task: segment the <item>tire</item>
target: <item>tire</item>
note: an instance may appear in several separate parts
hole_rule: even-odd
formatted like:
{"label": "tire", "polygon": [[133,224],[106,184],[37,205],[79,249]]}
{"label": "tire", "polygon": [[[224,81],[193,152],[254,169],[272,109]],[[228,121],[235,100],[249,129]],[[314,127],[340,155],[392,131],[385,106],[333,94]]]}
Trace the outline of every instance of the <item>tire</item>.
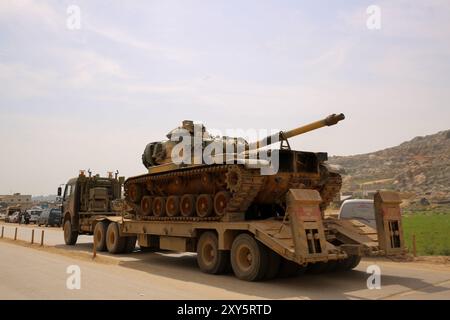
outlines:
{"label": "tire", "polygon": [[96,250],[101,252],[107,250],[106,245],[106,237],[108,225],[105,221],[101,221],[96,224],[94,230],[94,235],[93,233],[94,239],[94,243],[96,246]]}
{"label": "tire", "polygon": [[287,278],[296,276],[300,274],[301,273],[305,272],[306,268],[307,267],[303,267],[296,263],[292,261],[282,258],[281,261],[278,276],[281,278]]}
{"label": "tire", "polygon": [[357,267],[359,264],[361,260],[361,256],[354,255],[350,255],[349,257],[343,260],[338,261],[337,263],[336,270],[339,271],[349,271]]}
{"label": "tire", "polygon": [[116,254],[124,252],[125,247],[126,243],[126,237],[124,237],[120,236],[118,223],[112,222],[108,225],[106,236],[106,244],[108,252],[115,254]]}
{"label": "tire", "polygon": [[136,246],[137,237],[135,236],[130,236],[126,237],[124,253],[132,253],[134,250]]}
{"label": "tire", "polygon": [[233,271],[236,277],[242,280],[251,281],[256,281],[260,280],[265,276],[267,271],[269,258],[268,255],[268,250],[251,235],[244,233],[236,237],[232,244],[231,255],[231,263]]}
{"label": "tire", "polygon": [[64,224],[64,238],[66,245],[75,245],[77,241],[78,235],[78,231],[73,231],[72,229],[72,225],[70,219],[68,219]]}
{"label": "tire", "polygon": [[278,275],[280,268],[281,260],[281,256],[275,252],[267,248],[268,252],[268,267],[266,273],[264,277],[265,280],[270,280],[274,278]]}
{"label": "tire", "polygon": [[221,274],[225,272],[229,263],[229,251],[219,250],[218,247],[218,239],[215,233],[208,231],[201,235],[197,244],[197,262],[199,267],[201,271],[210,274]]}
{"label": "tire", "polygon": [[166,212],[167,216],[172,217],[178,216],[180,213],[180,197],[178,196],[169,196],[166,201]]}
{"label": "tire", "polygon": [[328,263],[326,262],[315,262],[317,263],[313,263],[308,266],[308,273],[313,274],[321,274],[326,272],[328,267]]}

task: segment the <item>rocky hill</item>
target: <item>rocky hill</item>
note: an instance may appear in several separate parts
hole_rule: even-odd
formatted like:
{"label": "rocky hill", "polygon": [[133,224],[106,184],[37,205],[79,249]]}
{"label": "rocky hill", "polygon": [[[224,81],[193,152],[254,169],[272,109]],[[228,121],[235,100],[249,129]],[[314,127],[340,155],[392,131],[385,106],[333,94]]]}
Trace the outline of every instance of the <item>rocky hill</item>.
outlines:
{"label": "rocky hill", "polygon": [[433,135],[418,137],[395,147],[367,154],[340,157],[342,156],[331,157],[329,162],[341,169],[344,177],[343,192],[366,193],[370,191],[384,188],[398,190],[408,194],[413,202],[418,200],[442,203],[450,200],[450,129]]}

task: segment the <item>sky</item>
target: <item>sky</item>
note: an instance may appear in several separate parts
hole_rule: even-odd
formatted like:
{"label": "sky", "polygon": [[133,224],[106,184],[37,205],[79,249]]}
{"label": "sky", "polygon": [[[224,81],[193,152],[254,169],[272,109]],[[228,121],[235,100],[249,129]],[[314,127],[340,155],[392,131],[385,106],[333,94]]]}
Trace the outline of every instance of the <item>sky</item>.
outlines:
{"label": "sky", "polygon": [[[332,155],[346,155],[370,152],[396,145],[419,135],[426,135],[450,128],[450,4],[449,0],[327,1],[188,0],[140,1],[59,1],[1,0],[0,8],[0,195],[15,192],[34,195],[54,194],[58,186],[85,168],[101,174],[118,169],[125,177],[146,173],[140,157],[147,142],[164,139],[166,134],[186,119],[202,122],[208,127],[224,132],[228,129],[272,129],[286,130],[323,118],[332,113],[345,113],[346,120],[337,125],[290,139],[291,146],[297,150],[325,151]],[[366,10],[371,4],[380,9],[379,29],[369,29],[366,22],[374,16]],[[69,9],[73,5],[80,9],[80,28],[73,28],[74,12]]]}

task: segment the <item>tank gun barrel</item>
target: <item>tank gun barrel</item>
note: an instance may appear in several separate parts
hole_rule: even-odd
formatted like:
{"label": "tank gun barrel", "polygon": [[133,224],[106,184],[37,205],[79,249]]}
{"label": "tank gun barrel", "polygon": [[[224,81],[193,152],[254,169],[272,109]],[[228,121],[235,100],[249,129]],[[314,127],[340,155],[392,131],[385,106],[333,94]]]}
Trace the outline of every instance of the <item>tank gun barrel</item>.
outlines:
{"label": "tank gun barrel", "polygon": [[262,147],[267,146],[280,141],[288,139],[292,137],[300,135],[326,126],[332,126],[345,119],[345,115],[343,113],[339,114],[333,114],[321,120],[313,122],[309,124],[302,126],[296,128],[288,131],[281,131],[265,138],[259,141],[248,144],[250,150],[258,149]]}

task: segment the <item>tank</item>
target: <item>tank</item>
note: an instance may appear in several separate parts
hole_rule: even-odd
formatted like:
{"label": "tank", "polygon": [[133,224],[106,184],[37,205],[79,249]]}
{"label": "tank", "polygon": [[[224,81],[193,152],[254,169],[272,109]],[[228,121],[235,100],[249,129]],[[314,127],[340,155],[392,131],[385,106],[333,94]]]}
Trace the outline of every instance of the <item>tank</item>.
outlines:
{"label": "tank", "polygon": [[[169,132],[167,136],[168,140],[149,143],[146,147],[142,156],[142,161],[149,173],[127,179],[124,184],[126,200],[131,209],[130,213],[143,220],[212,220],[237,221],[283,217],[286,209],[285,196],[289,189],[305,188],[319,190],[323,201],[321,207],[322,213],[340,191],[342,180],[340,175],[329,168],[326,163],[328,156],[326,152],[315,152],[297,151],[290,148],[288,139],[327,126],[331,126],[346,118],[343,114],[332,114],[324,119],[287,131],[280,131],[259,141],[248,142],[242,138],[230,137],[215,137],[209,134],[203,125],[187,120],[183,121],[181,126]],[[279,143],[280,147],[276,149],[269,149],[274,143]]]}

